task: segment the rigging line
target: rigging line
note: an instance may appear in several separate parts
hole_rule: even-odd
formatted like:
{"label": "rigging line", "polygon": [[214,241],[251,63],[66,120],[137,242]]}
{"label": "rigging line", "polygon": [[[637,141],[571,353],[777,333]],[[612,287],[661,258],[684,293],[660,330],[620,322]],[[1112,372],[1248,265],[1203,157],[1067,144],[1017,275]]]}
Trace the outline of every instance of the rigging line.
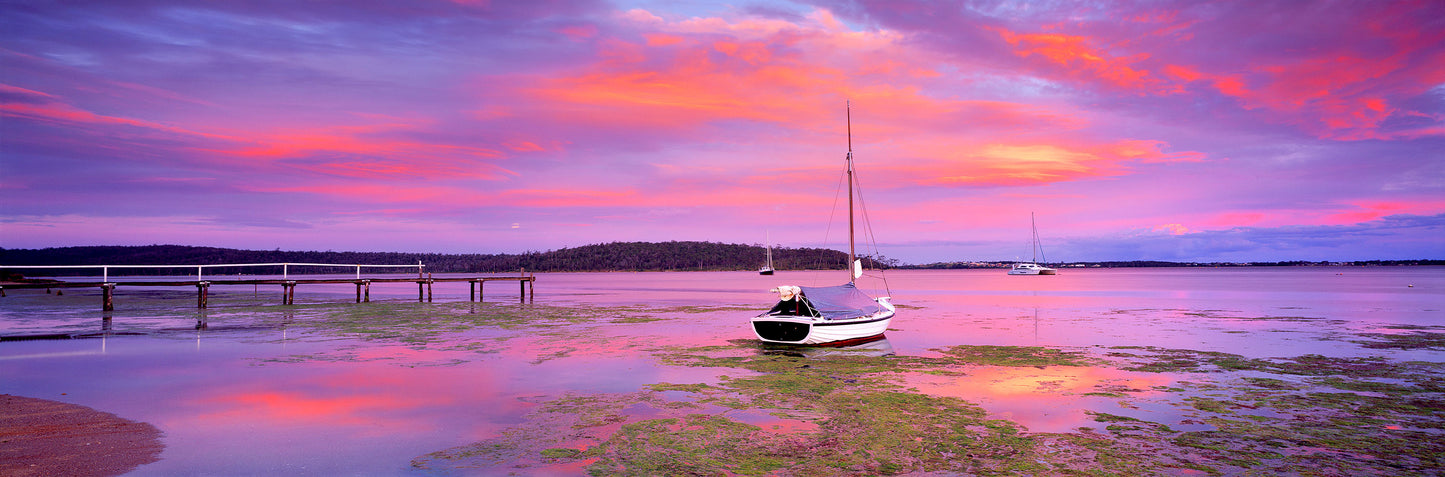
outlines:
{"label": "rigging line", "polygon": [[1042,248],[1042,243],[1038,236],[1037,230],[1035,225],[1034,232],[1034,240],[1038,249],[1040,257],[1043,261],[1040,263],[1048,263],[1046,257]]}
{"label": "rigging line", "polygon": [[[871,243],[873,247],[873,259],[876,264],[880,264],[881,254],[873,227],[871,225],[871,218],[863,196],[861,181],[855,167],[854,181],[857,187],[857,194],[865,231],[865,242]],[[885,271],[880,265],[879,272],[880,279],[882,278],[885,291],[888,295],[891,295],[891,288],[888,284]]]}
{"label": "rigging line", "polygon": [[[821,249],[826,250],[830,243],[831,227],[837,213],[839,200],[841,196],[841,187],[847,174],[846,172],[839,174],[838,186],[835,186],[835,197],[830,212],[828,223],[825,229],[825,234]],[[815,263],[819,269],[827,269],[825,261],[827,255],[825,251],[820,251]],[[846,269],[851,269],[852,264],[846,264]],[[815,277],[814,284],[817,285],[817,278]]]}

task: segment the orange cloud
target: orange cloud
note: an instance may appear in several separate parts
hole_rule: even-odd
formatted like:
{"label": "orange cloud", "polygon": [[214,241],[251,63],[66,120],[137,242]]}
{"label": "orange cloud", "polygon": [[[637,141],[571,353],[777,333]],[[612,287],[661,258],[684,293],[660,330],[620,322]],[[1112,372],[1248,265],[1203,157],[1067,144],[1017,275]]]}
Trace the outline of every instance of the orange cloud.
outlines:
{"label": "orange cloud", "polygon": [[1171,235],[1184,235],[1192,232],[1189,228],[1181,224],[1175,223],[1167,224],[1158,225],[1153,227],[1153,231],[1165,232]]}
{"label": "orange cloud", "polygon": [[1128,163],[1141,163],[1203,160],[1203,154],[1196,152],[1165,153],[1161,150],[1166,146],[1160,141],[1125,140],[1113,143],[1084,146],[1058,144],[1020,143],[1016,144],[996,143],[977,146],[941,142],[913,152],[926,157],[939,157],[945,159],[932,161],[907,169],[914,178],[911,182],[929,185],[1020,185],[1043,184],[1115,176],[1126,174]]}
{"label": "orange cloud", "polygon": [[784,122],[806,129],[836,123],[837,102],[846,97],[862,103],[895,105],[898,110],[926,116],[930,111],[945,111],[934,103],[948,103],[926,97],[914,86],[896,86],[896,79],[934,78],[940,75],[894,32],[850,32],[827,12],[820,9],[799,22],[749,17],[732,21],[719,18],[694,18],[672,22],[642,10],[631,10],[622,17],[649,31],[640,43],[617,38],[599,39],[603,61],[581,67],[575,73],[538,78],[523,92],[542,106],[535,111],[556,111],[556,121],[599,123],[607,127],[644,127],[665,130],[695,127],[699,124],[724,120]]}
{"label": "orange cloud", "polygon": [[1163,92],[1165,84],[1145,70],[1135,68],[1135,64],[1149,58],[1149,54],[1138,54],[1127,57],[1117,57],[1090,46],[1087,37],[1058,34],[1018,34],[1002,28],[994,28],[996,32],[1007,42],[1015,48],[1015,54],[1022,57],[1039,56],[1054,64],[1063,68],[1066,74],[1076,79],[1097,80],[1141,94]]}

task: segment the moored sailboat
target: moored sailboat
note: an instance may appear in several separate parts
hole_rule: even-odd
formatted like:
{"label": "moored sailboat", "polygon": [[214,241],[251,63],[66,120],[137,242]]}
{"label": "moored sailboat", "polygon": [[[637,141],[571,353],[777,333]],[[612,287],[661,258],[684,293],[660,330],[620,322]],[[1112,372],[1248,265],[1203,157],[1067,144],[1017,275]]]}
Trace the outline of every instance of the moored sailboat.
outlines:
{"label": "moored sailboat", "polygon": [[764,342],[800,345],[843,345],[874,340],[885,333],[896,311],[889,297],[871,298],[855,286],[855,279],[862,276],[862,264],[856,257],[854,231],[854,189],[853,153],[851,147],[851,116],[849,112],[848,152],[845,159],[846,165],[849,208],[849,278],[847,283],[827,287],[780,286],[771,290],[779,294],[779,301],[768,311],[751,319],[752,327],[757,337]]}
{"label": "moored sailboat", "polygon": [[773,275],[774,273],[773,263],[771,249],[770,238],[770,234],[769,234],[766,246],[766,264],[759,269],[759,275]]}
{"label": "moored sailboat", "polygon": [[1029,262],[1019,262],[1014,264],[1008,273],[1010,275],[1054,275],[1058,272],[1054,269],[1037,264],[1039,258],[1042,253],[1042,249],[1037,230],[1036,221],[1032,212],[1031,214],[1032,235],[1031,240],[1031,251],[1033,254],[1033,260]]}

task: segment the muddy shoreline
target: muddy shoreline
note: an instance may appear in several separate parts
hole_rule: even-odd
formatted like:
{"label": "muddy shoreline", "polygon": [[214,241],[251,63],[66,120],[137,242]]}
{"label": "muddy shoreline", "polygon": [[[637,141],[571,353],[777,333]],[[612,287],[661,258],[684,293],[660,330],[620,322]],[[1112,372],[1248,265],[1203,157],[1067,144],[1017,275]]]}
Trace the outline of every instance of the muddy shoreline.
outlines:
{"label": "muddy shoreline", "polygon": [[142,465],[157,461],[165,445],[161,441],[162,433],[152,424],[133,421],[87,407],[62,402],[6,394],[0,396],[0,475],[17,477],[30,476],[109,476],[127,473]]}

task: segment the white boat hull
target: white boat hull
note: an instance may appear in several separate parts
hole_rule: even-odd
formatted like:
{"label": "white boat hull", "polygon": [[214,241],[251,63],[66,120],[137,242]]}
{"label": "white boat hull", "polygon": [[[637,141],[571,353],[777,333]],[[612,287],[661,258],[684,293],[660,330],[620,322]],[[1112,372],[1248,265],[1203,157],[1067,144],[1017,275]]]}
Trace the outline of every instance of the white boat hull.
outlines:
{"label": "white boat hull", "polygon": [[1008,273],[1010,275],[1054,275],[1057,273],[1055,269],[1050,268],[1031,263],[1020,263],[1011,268]]}
{"label": "white boat hull", "polygon": [[[886,331],[895,313],[895,307],[888,301],[890,297],[881,297],[876,300],[882,308],[879,312],[863,317],[845,320],[827,320],[820,318],[785,315],[759,315],[752,319],[754,334],[762,341],[769,343],[801,345],[821,345],[854,342],[883,335]],[[797,339],[779,339],[775,336],[764,336],[771,333],[761,332],[759,323],[763,323],[762,328],[781,326],[786,326],[796,330],[801,330],[806,326],[806,332],[796,331]]]}

